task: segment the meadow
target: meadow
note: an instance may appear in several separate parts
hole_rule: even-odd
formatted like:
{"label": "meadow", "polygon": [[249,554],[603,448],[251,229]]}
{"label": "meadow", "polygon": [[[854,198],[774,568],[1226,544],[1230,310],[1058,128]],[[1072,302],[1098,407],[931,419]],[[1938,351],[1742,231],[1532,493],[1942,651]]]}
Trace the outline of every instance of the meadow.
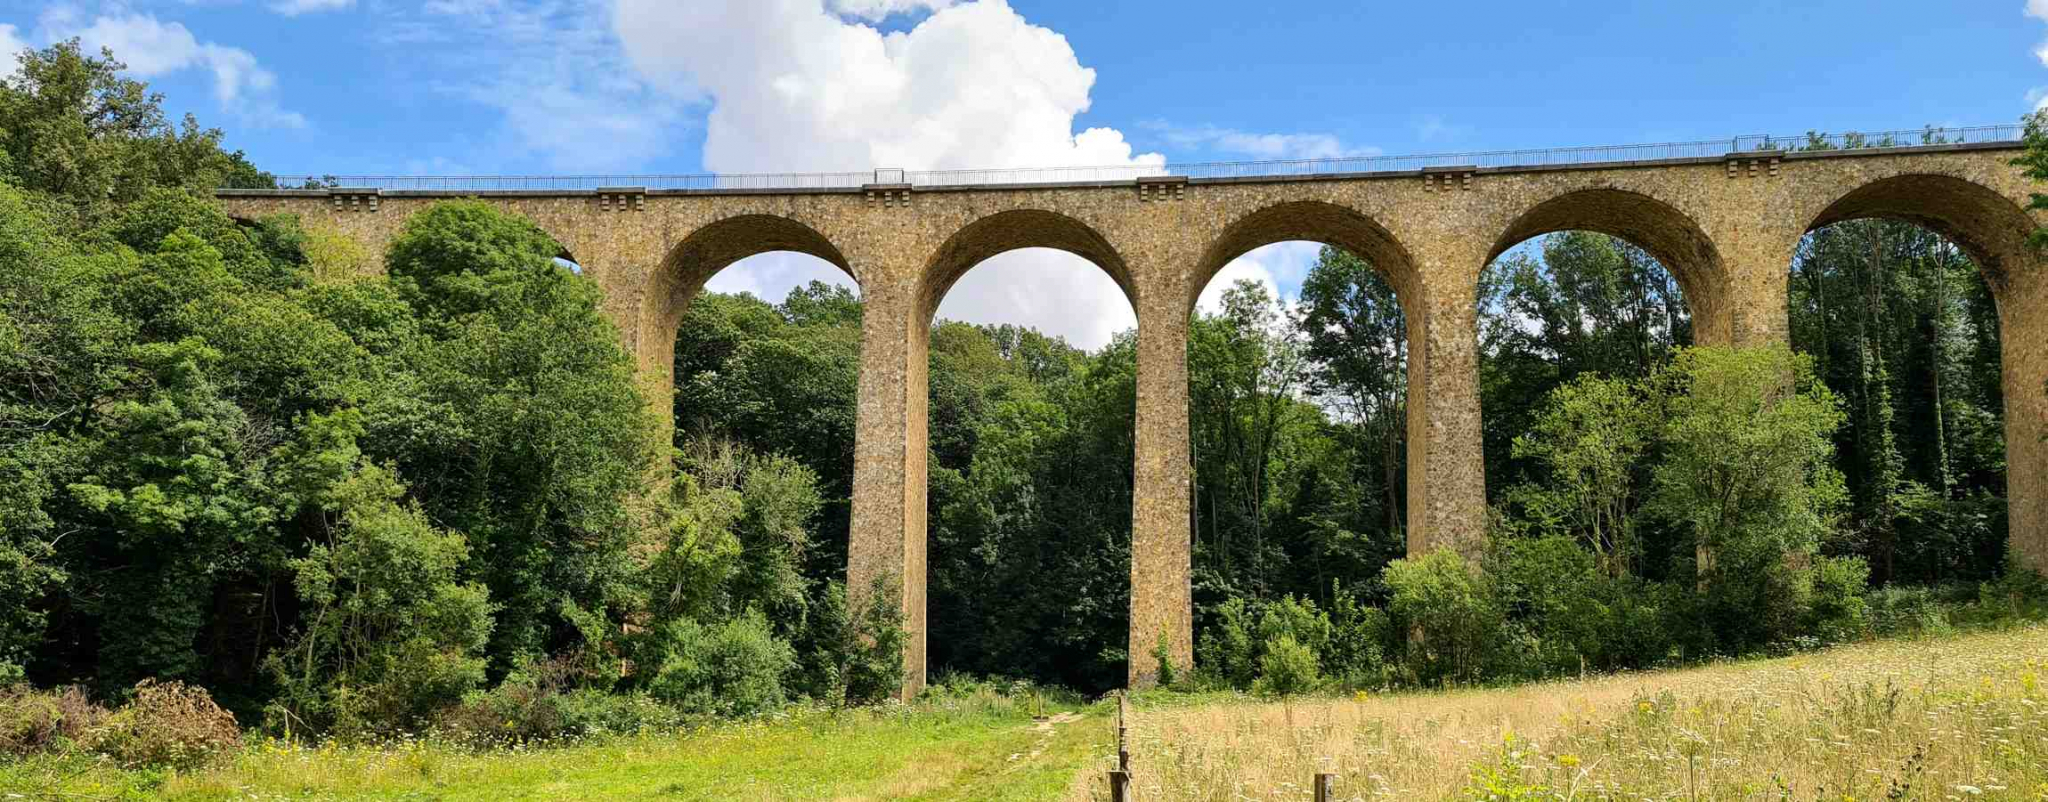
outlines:
{"label": "meadow", "polygon": [[[1949,638],[1879,642],[1781,658],[1498,689],[1274,702],[1199,697],[1139,697],[1130,723],[1133,779],[1139,798],[1221,800],[1309,798],[1315,773],[1336,773],[1338,799],[1663,799],[1696,800],[2048,799],[2048,628],[2030,628]],[[1106,787],[1089,791],[1088,799],[1108,799]]]}
{"label": "meadow", "polygon": [[[1656,800],[2048,799],[2048,626],[1977,634],[1869,643],[1779,658],[1488,689],[1268,700],[1237,693],[1148,692],[1132,695],[1128,724],[1134,799],[1247,800],[1308,799],[1316,772],[1335,773],[1338,799]],[[260,739],[211,767],[188,773],[124,770],[101,759],[51,756],[0,764],[0,796],[10,799],[298,800],[303,799],[1106,800],[1115,751],[1117,705],[1041,702],[982,688],[908,704],[852,711],[804,710],[680,733],[615,736],[480,752],[419,739],[378,746],[313,745]]]}
{"label": "meadow", "polygon": [[612,736],[572,745],[539,745],[477,753],[419,738],[380,746],[309,745],[273,740],[257,741],[214,767],[186,774],[128,771],[84,757],[42,758],[0,764],[0,799],[300,800],[305,799],[476,800],[1032,800],[1070,796],[1082,768],[1114,747],[1112,720],[1097,710],[1046,705],[1042,721],[1030,699],[983,695],[848,711],[807,710],[676,734]]}

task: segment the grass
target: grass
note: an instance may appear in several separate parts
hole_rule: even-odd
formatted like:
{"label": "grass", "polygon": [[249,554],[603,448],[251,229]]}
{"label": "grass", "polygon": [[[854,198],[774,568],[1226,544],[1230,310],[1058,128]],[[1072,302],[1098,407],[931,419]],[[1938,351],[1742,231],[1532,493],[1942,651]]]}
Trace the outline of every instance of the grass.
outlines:
{"label": "grass", "polygon": [[[2035,627],[1945,639],[1881,642],[1780,659],[1488,690],[1273,702],[1243,698],[1141,699],[1131,719],[1134,785],[1144,799],[1308,799],[1314,773],[1336,772],[1339,799],[1626,799],[1729,800],[2048,799],[2048,628]],[[1075,799],[1107,799],[1106,786],[1083,788]]]}
{"label": "grass", "polygon": [[78,799],[256,800],[311,799],[550,800],[643,799],[668,800],[1019,800],[1056,798],[1070,792],[1079,767],[1113,748],[1113,716],[1094,709],[1066,711],[1052,723],[1035,723],[1021,704],[952,701],[838,714],[817,710],[677,735],[618,737],[574,746],[473,753],[417,741],[382,748],[316,747],[271,743],[252,746],[217,768],[179,776],[125,771],[76,757],[0,764],[0,797]]}
{"label": "grass", "polygon": [[[1588,799],[1709,800],[2048,799],[2048,626],[1947,638],[1877,642],[1787,658],[1495,689],[1275,702],[1231,694],[1139,694],[1129,716],[1136,799],[1254,800],[1311,798],[1314,773],[1335,772],[1339,799]],[[1115,705],[1062,705],[1054,722],[1033,722],[1029,702],[985,689],[913,706],[837,713],[813,710],[678,734],[614,737],[573,745],[475,753],[417,741],[379,748],[256,743],[214,768],[188,774],[136,773],[77,756],[0,763],[0,799],[368,799],[951,800],[1108,799],[1105,771],[1114,763]]]}

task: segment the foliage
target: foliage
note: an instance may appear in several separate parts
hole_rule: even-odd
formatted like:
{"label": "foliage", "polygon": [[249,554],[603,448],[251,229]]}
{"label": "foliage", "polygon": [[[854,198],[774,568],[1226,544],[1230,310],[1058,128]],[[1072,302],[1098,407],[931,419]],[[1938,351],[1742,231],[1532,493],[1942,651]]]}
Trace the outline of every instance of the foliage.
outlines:
{"label": "foliage", "polygon": [[357,733],[415,727],[483,682],[483,652],[492,624],[488,592],[480,585],[457,581],[469,547],[460,535],[435,529],[418,510],[399,501],[403,490],[387,470],[362,466],[354,441],[361,433],[358,414],[309,418],[302,443],[287,453],[285,477],[303,485],[326,534],[290,563],[306,625],[293,650],[273,655],[268,665],[283,690],[276,707],[281,727]]}
{"label": "foliage", "polygon": [[1407,651],[1406,671],[1421,683],[1477,680],[1487,667],[1504,620],[1490,577],[1452,551],[1444,548],[1417,558],[1398,560],[1389,565],[1383,578],[1390,591],[1389,615],[1398,631],[1410,633],[1415,642]]}
{"label": "foliage", "polygon": [[707,625],[690,618],[679,618],[660,625],[635,648],[637,669],[645,679],[640,682],[651,696],[690,713],[736,716],[755,715],[781,706],[786,698],[781,678],[794,667],[794,654],[788,645],[770,634],[768,621],[756,611],[717,624]]}
{"label": "foliage", "polygon": [[1321,681],[1316,654],[1309,646],[1300,642],[1291,634],[1282,634],[1266,642],[1260,662],[1260,674],[1254,688],[1258,693],[1277,696],[1294,696],[1313,690]]}

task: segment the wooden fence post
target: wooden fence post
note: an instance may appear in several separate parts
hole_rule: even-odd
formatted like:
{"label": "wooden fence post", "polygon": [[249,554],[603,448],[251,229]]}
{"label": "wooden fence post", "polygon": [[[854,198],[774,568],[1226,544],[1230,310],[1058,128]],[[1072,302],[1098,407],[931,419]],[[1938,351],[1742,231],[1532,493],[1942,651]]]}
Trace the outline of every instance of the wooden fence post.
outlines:
{"label": "wooden fence post", "polygon": [[1336,775],[1332,773],[1317,773],[1314,779],[1314,796],[1315,802],[1333,802],[1335,795],[1334,787]]}

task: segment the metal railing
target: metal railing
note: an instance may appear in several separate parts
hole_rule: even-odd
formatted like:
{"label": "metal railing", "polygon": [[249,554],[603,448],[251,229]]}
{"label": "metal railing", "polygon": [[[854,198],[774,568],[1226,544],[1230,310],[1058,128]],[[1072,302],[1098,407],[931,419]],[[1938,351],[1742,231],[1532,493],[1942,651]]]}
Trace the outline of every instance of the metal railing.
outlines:
{"label": "metal railing", "polygon": [[2021,124],[1861,133],[1820,134],[1786,137],[1755,135],[1692,142],[1316,159],[1114,166],[918,171],[891,169],[855,172],[661,175],[509,176],[277,176],[276,189],[371,188],[398,191],[561,191],[629,187],[657,190],[711,190],[746,191],[855,189],[874,183],[937,187],[1015,184],[1065,184],[1132,181],[1140,178],[1251,179],[1415,171],[1434,167],[1533,168],[1664,160],[1721,158],[1732,152],[1842,150],[1881,147],[1930,147],[1976,144],[2018,143],[2026,132]]}

